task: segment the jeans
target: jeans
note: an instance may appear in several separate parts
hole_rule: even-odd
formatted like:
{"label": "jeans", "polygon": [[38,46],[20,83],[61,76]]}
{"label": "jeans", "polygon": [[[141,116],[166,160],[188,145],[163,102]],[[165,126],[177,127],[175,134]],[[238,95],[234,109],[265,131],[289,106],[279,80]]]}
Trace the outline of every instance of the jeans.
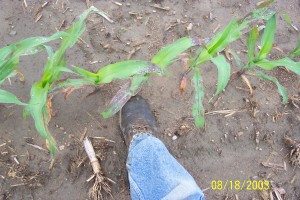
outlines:
{"label": "jeans", "polygon": [[149,134],[143,134],[141,133],[134,136],[130,144],[126,167],[127,165],[128,175],[130,186],[130,191],[132,200],[183,200],[181,199],[190,200],[205,200],[204,194],[202,192],[191,175],[184,169],[169,152],[163,143],[155,137]]}

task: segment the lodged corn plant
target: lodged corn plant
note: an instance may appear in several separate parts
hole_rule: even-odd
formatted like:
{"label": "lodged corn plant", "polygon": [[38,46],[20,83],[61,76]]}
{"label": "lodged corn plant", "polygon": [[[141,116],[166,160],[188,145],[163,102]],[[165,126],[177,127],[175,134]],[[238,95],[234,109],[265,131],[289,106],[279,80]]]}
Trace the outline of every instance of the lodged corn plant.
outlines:
{"label": "lodged corn plant", "polygon": [[[238,39],[244,34],[249,32],[247,40],[248,56],[248,61],[246,65],[241,66],[241,70],[250,70],[256,72],[258,76],[264,79],[272,81],[278,86],[279,93],[283,98],[283,103],[287,102],[287,93],[275,77],[268,76],[261,71],[257,69],[270,70],[278,66],[283,66],[299,75],[300,75],[300,63],[292,60],[299,55],[300,41],[290,55],[291,58],[285,58],[273,61],[267,59],[269,53],[272,48],[276,24],[276,12],[264,6],[260,6],[243,18],[238,20],[232,20],[225,29],[216,34],[209,42],[202,44],[198,38],[183,37],[177,40],[173,43],[161,49],[150,61],[134,60],[122,61],[101,67],[98,72],[94,73],[76,66],[68,67],[65,57],[66,50],[76,44],[85,29],[85,20],[90,13],[97,13],[111,22],[113,21],[102,11],[92,7],[85,11],[71,27],[64,32],[59,32],[49,37],[35,37],[26,39],[12,44],[0,49],[0,86],[4,80],[13,76],[19,73],[16,69],[19,64],[19,56],[36,54],[41,51],[46,51],[48,55],[44,68],[44,72],[41,80],[33,84],[30,94],[30,99],[28,103],[21,102],[14,94],[0,89],[0,103],[10,103],[24,106],[24,116],[31,116],[34,120],[36,129],[46,140],[47,145],[52,155],[56,153],[56,144],[55,140],[51,135],[47,127],[51,117],[51,100],[54,94],[58,91],[63,91],[69,93],[75,89],[90,85],[98,86],[102,84],[106,84],[118,79],[130,79],[115,95],[112,99],[107,110],[101,114],[105,118],[110,117],[119,111],[130,98],[139,92],[144,82],[148,80],[149,76],[153,74],[162,75],[166,74],[168,66],[181,59],[182,53],[194,46],[198,46],[196,53],[188,56],[187,68],[185,74],[190,72],[194,73],[192,80],[195,92],[194,105],[192,111],[195,121],[196,127],[204,127],[204,110],[203,105],[204,91],[201,68],[205,63],[210,61],[216,65],[218,72],[217,88],[215,94],[216,96],[223,91],[227,85],[229,81],[231,73],[231,67],[222,53],[227,46]],[[256,53],[256,43],[259,37],[259,33],[256,23],[259,20],[267,20],[261,40],[261,49]],[[61,40],[61,46],[54,52],[47,43],[54,40]],[[79,78],[59,80],[62,73],[69,73],[76,74]],[[237,55],[233,54],[238,61]]]}

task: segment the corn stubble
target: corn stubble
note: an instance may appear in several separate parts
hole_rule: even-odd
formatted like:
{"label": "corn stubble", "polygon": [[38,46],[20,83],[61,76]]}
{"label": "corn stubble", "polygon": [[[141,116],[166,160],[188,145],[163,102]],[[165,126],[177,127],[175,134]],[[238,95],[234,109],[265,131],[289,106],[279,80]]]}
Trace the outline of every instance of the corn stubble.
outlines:
{"label": "corn stubble", "polygon": [[87,137],[83,140],[83,144],[93,170],[93,175],[87,180],[88,182],[94,179],[94,183],[92,187],[90,188],[89,193],[89,197],[95,199],[93,200],[98,200],[103,199],[102,191],[103,191],[112,197],[112,193],[111,188],[109,184],[111,183],[115,183],[114,181],[104,176],[101,167],[100,163],[97,157],[91,142]]}

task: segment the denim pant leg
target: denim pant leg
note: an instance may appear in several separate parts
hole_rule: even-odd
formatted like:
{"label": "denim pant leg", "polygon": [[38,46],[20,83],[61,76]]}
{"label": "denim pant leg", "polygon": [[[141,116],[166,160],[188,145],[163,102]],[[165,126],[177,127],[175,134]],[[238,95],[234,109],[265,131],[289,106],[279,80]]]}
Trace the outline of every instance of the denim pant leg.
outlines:
{"label": "denim pant leg", "polygon": [[162,199],[167,200],[180,200],[184,199],[189,200],[205,200],[205,197],[193,178],[176,160],[169,152],[165,146],[160,140],[153,136],[148,134],[136,134],[134,137],[130,145],[128,154],[127,163],[128,176],[129,178],[131,196],[132,200],[158,200]]}

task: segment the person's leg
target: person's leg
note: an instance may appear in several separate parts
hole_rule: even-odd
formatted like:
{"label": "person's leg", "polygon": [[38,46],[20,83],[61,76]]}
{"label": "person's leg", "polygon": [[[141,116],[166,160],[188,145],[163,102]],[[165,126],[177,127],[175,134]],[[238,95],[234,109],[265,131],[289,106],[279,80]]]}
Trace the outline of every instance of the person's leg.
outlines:
{"label": "person's leg", "polygon": [[128,175],[130,186],[131,197],[133,200],[154,199],[168,199],[172,200],[181,199],[187,199],[191,200],[198,199],[205,200],[204,196],[202,192],[191,175],[183,168],[169,152],[163,143],[151,134],[156,132],[156,122],[146,101],[137,95],[131,99],[124,107],[121,114],[121,128],[127,145],[130,144],[128,154],[127,163]]}

